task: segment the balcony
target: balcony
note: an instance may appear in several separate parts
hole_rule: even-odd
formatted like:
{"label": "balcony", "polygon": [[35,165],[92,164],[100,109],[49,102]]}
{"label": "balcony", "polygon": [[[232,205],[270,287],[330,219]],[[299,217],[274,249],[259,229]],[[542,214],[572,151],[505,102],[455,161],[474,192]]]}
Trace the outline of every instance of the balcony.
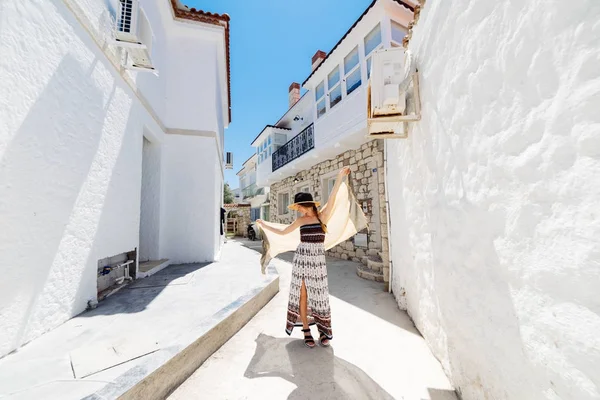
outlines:
{"label": "balcony", "polygon": [[242,198],[245,199],[253,197],[264,194],[264,188],[258,188],[256,184],[254,183],[242,189]]}
{"label": "balcony", "polygon": [[314,148],[314,125],[311,124],[301,132],[286,143],[272,154],[272,171],[275,171],[301,156]]}

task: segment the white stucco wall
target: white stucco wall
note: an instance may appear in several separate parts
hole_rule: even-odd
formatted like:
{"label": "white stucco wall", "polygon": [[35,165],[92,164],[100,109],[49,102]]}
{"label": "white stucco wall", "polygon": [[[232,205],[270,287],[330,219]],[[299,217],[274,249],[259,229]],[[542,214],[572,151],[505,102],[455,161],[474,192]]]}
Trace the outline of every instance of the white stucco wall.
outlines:
{"label": "white stucco wall", "polygon": [[164,210],[161,219],[161,242],[164,249],[162,257],[170,259],[172,263],[189,263],[215,260],[218,248],[214,248],[220,234],[219,226],[223,179],[220,170],[221,165],[217,157],[215,139],[181,135],[168,135],[164,144],[162,161],[165,171],[163,199],[170,206]]}
{"label": "white stucco wall", "polygon": [[130,92],[61,2],[2,2],[0,37],[0,145],[0,217],[3,229],[0,233],[0,263],[3,273],[0,294],[0,318],[3,333],[0,337],[0,354],[4,354],[84,310],[87,300],[96,296],[96,272],[98,259],[136,249],[138,243],[142,123],[153,123],[136,104]]}
{"label": "white stucco wall", "polygon": [[[96,299],[97,260],[137,249],[140,245],[140,228],[143,136],[160,146],[160,165],[151,165],[152,182],[160,179],[160,239],[158,256],[180,260],[207,261],[218,252],[217,198],[222,197],[222,167],[215,138],[165,134],[146,106],[160,104],[161,89],[144,91],[144,85],[151,85],[153,78],[140,81],[139,93],[134,93],[90,35],[103,13],[96,9],[99,3],[82,0],[77,3],[94,23],[85,30],[65,1],[11,0],[0,2],[0,163],[0,270],[0,357],[83,311],[89,299]],[[196,203],[181,201],[170,194],[189,196],[185,188],[179,188],[169,168],[175,158],[186,156],[199,162],[188,163],[187,175],[197,174],[199,182],[207,184],[201,197],[197,184],[191,184],[189,195],[201,199]],[[176,207],[178,216],[204,207],[204,197],[212,209],[204,220],[205,226],[198,230],[190,224],[179,227],[170,222],[167,236],[163,235],[163,222],[173,215],[168,211]],[[195,99],[204,104],[215,98],[215,92],[194,92],[195,97],[183,89],[182,99],[193,111]],[[222,117],[204,113],[205,123],[222,132]],[[199,71],[179,69],[177,75],[194,76]],[[193,241],[194,251],[176,241]],[[174,121],[168,128],[188,129]],[[161,79],[168,80],[169,72],[163,69]],[[176,164],[175,176],[185,176]],[[210,51],[205,58],[215,57],[215,51]],[[206,232],[208,238],[194,240]],[[186,148],[199,150],[192,154]]]}
{"label": "white stucco wall", "polygon": [[161,160],[161,144],[156,142],[152,142],[143,136],[142,167],[141,191],[140,233],[139,246],[139,253],[138,257],[140,262],[144,261],[160,259],[160,227],[161,205],[161,179],[162,175]]}
{"label": "white stucco wall", "polygon": [[409,46],[418,60],[421,82],[422,120],[413,127],[408,140],[387,140],[387,185],[390,201],[393,272],[392,288],[401,305],[405,306],[464,399],[600,399],[600,220],[598,208],[600,193],[600,3],[578,0],[563,4],[541,0],[493,2],[485,0],[427,1]]}

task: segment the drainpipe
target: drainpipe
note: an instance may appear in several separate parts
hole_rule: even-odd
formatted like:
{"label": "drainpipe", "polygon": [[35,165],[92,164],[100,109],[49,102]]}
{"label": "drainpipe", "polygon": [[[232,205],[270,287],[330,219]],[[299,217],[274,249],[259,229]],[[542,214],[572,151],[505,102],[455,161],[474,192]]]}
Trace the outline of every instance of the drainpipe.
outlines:
{"label": "drainpipe", "polygon": [[389,197],[387,181],[387,140],[383,139],[384,143],[383,165],[384,173],[385,200],[387,219],[388,241],[389,272],[389,279],[388,292],[391,293],[392,292],[393,268],[391,240],[391,219],[389,201]]}

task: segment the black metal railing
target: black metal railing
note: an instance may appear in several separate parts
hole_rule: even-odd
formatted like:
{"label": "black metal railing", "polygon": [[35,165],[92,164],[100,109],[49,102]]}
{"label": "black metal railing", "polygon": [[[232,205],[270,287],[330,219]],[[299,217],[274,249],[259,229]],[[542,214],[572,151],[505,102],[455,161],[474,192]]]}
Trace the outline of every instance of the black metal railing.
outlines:
{"label": "black metal railing", "polygon": [[313,124],[311,124],[301,132],[286,143],[272,154],[272,171],[275,171],[314,148],[314,131]]}

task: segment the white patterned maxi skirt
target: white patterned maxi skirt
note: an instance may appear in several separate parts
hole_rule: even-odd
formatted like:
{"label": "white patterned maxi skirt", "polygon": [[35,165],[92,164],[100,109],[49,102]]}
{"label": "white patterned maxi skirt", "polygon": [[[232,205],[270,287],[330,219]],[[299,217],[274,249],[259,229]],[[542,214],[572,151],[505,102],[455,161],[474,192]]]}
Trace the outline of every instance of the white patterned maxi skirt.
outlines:
{"label": "white patterned maxi skirt", "polygon": [[331,314],[329,300],[328,280],[327,273],[324,243],[319,243],[301,242],[297,248],[293,260],[293,267],[287,315],[286,334],[291,335],[293,328],[296,326],[302,327],[299,308],[300,302],[300,295],[302,280],[304,280],[307,292],[307,313],[309,325],[317,325],[318,331],[325,334],[327,338],[332,339],[331,320]]}

